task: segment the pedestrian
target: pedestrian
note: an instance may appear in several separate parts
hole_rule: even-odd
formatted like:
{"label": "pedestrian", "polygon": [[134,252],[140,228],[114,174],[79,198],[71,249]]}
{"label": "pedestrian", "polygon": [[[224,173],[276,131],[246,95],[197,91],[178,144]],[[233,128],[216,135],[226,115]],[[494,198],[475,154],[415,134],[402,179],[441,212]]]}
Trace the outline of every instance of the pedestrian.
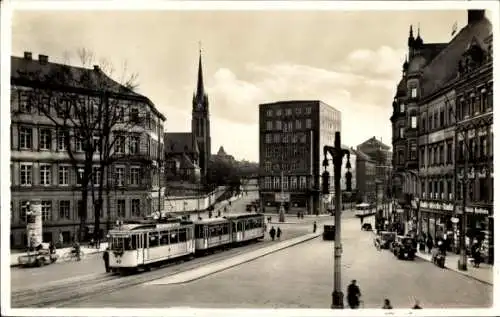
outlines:
{"label": "pedestrian", "polygon": [[272,240],[273,242],[275,238],[276,231],[274,227],[274,226],[270,229],[269,233]]}
{"label": "pedestrian", "polygon": [[51,241],[49,245],[49,250],[50,254],[55,254],[55,246],[53,242]]}
{"label": "pedestrian", "polygon": [[360,216],[360,224],[363,225],[364,219],[364,217],[362,216]]}
{"label": "pedestrian", "polygon": [[212,218],[212,211],[209,211],[209,215],[208,213],[209,218]]}
{"label": "pedestrian", "polygon": [[356,284],[356,280],[352,280],[350,285],[348,286],[347,291],[347,297],[348,305],[349,305],[351,309],[355,309],[359,308],[361,293],[359,288]]}
{"label": "pedestrian", "polygon": [[59,248],[63,248],[62,247],[64,243],[64,238],[61,231],[59,233]]}
{"label": "pedestrian", "polygon": [[221,216],[221,212],[219,209],[218,212],[217,217],[220,217]]}
{"label": "pedestrian", "polygon": [[316,221],[314,221],[313,226],[313,233],[315,233],[317,229],[317,225]]}
{"label": "pedestrian", "polygon": [[103,258],[105,266],[105,269],[108,274],[110,272],[109,257],[109,248],[106,248],[106,249],[103,254]]}
{"label": "pedestrian", "polygon": [[434,245],[433,241],[432,236],[429,235],[427,241],[427,243],[428,253],[431,253],[432,249]]}
{"label": "pedestrian", "polygon": [[413,307],[411,308],[414,309],[422,309],[422,306],[421,308],[419,300],[415,300],[415,303]]}
{"label": "pedestrian", "polygon": [[276,235],[278,240],[280,240],[281,234],[282,232],[279,226],[277,229],[277,234]]}
{"label": "pedestrian", "polygon": [[392,304],[391,306],[390,300],[386,298],[384,301],[384,305],[383,305],[382,309],[393,309]]}

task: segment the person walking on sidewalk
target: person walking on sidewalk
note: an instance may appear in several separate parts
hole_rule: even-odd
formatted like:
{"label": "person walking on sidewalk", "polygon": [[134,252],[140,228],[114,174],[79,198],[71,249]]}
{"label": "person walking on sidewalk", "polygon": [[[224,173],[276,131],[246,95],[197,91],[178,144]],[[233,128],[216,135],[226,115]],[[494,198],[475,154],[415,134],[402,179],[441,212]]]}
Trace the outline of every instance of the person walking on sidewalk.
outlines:
{"label": "person walking on sidewalk", "polygon": [[433,240],[431,235],[429,234],[428,238],[427,239],[427,243],[428,253],[431,253],[432,249],[434,245]]}
{"label": "person walking on sidewalk", "polygon": [[275,239],[275,237],[276,231],[274,227],[275,226],[272,226],[269,232],[270,236],[273,242]]}
{"label": "person walking on sidewalk", "polygon": [[348,305],[349,305],[351,309],[355,309],[359,308],[361,294],[360,289],[356,284],[356,280],[352,280],[350,285],[348,286],[347,291],[347,297]]}
{"label": "person walking on sidewalk", "polygon": [[390,300],[386,298],[384,301],[384,305],[383,305],[382,309],[393,309],[392,304],[391,306]]}
{"label": "person walking on sidewalk", "polygon": [[105,269],[108,274],[110,272],[109,257],[109,248],[106,248],[106,249],[103,254],[103,258],[105,266]]}
{"label": "person walking on sidewalk", "polygon": [[317,229],[317,225],[316,221],[314,221],[313,226],[313,233],[315,233]]}
{"label": "person walking on sidewalk", "polygon": [[280,240],[281,234],[282,232],[279,226],[277,229],[277,235],[276,235],[278,240]]}

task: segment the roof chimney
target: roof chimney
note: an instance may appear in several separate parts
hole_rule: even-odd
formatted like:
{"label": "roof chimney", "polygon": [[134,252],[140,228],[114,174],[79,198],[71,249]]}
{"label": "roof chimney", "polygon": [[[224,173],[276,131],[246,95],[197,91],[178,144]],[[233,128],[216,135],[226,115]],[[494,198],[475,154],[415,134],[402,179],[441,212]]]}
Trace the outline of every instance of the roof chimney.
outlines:
{"label": "roof chimney", "polygon": [[40,64],[44,65],[48,63],[48,56],[46,55],[39,54],[39,58],[38,56],[39,62]]}
{"label": "roof chimney", "polygon": [[93,67],[94,71],[100,71],[100,67],[98,65],[94,65]]}
{"label": "roof chimney", "polygon": [[32,60],[32,53],[30,52],[24,52],[24,59],[28,60]]}
{"label": "roof chimney", "polygon": [[468,24],[471,24],[479,21],[485,18],[485,10],[468,10]]}

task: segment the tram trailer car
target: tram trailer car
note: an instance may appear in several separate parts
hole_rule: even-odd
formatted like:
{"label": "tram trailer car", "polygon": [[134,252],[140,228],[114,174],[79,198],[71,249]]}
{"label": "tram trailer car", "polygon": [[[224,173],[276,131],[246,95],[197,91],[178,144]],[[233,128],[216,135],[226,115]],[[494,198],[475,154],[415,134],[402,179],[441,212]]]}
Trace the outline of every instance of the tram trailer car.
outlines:
{"label": "tram trailer car", "polygon": [[232,242],[231,231],[231,222],[224,218],[208,218],[210,219],[205,219],[194,221],[195,229],[195,250],[197,254],[203,254],[210,250],[221,248],[230,247]]}
{"label": "tram trailer car", "polygon": [[240,244],[244,242],[249,241],[260,239],[263,239],[265,234],[266,229],[265,225],[264,214],[254,213],[243,213],[239,214],[234,214],[228,215],[224,217],[231,222],[231,228],[232,244]]}
{"label": "tram trailer car", "polygon": [[110,231],[110,248],[109,261],[110,267],[113,272],[143,269],[149,270],[151,266],[158,265],[169,260],[186,256],[193,257],[195,252],[194,235],[194,224],[190,221],[183,221],[179,220],[174,222],[162,223],[126,224],[117,229]]}

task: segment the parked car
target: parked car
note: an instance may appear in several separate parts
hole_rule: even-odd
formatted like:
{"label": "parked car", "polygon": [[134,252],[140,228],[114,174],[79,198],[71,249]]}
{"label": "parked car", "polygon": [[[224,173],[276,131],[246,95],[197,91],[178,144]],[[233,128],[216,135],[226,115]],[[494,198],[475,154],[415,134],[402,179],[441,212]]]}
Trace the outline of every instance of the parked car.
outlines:
{"label": "parked car", "polygon": [[381,231],[377,233],[377,234],[380,244],[380,248],[383,249],[387,249],[391,248],[393,242],[395,241],[396,237],[396,233],[394,232],[385,231]]}
{"label": "parked car", "polygon": [[416,251],[415,244],[416,246],[415,240],[414,238],[405,236],[397,236],[395,241],[393,243],[393,248],[392,246],[393,254],[399,259],[403,259],[414,260]]}

